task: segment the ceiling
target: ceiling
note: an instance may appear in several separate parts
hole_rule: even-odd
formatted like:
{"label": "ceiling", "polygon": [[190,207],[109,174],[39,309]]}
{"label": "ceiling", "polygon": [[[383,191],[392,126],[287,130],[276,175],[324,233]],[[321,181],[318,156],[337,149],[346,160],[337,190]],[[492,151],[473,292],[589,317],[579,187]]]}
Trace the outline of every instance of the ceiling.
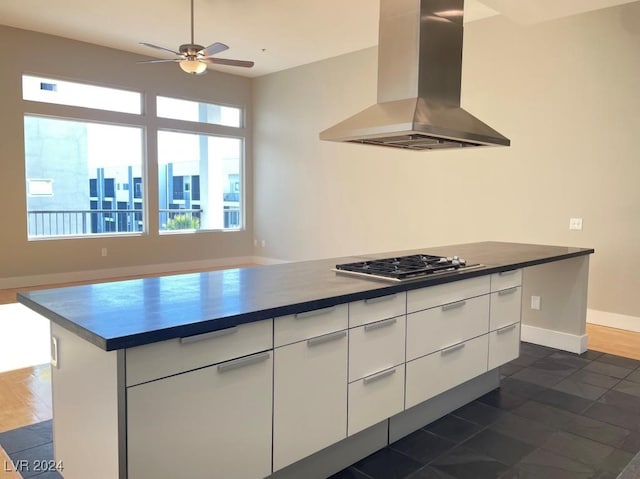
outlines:
{"label": "ceiling", "polygon": [[[255,61],[255,67],[250,69],[215,66],[215,69],[245,76],[254,77],[377,45],[379,1],[375,0],[195,0],[195,42],[205,46],[219,40],[231,48],[217,56]],[[5,25],[51,34],[140,54],[160,58],[172,57],[137,43],[146,42],[177,50],[180,44],[190,43],[190,25],[189,0],[111,0],[107,1],[81,0],[56,0],[43,5],[42,0],[0,0],[0,22]],[[583,12],[631,2],[637,0],[481,0],[465,0],[465,22],[473,21],[500,14],[522,24],[537,23]],[[154,65],[145,65],[140,68],[154,68]]]}

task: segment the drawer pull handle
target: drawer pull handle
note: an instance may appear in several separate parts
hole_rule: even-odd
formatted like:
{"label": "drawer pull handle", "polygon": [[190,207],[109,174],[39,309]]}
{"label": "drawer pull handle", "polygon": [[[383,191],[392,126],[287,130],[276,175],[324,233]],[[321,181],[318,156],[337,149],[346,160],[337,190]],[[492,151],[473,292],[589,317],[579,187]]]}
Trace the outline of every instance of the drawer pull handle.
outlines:
{"label": "drawer pull handle", "polygon": [[518,289],[517,287],[513,287],[505,290],[502,290],[498,291],[498,295],[501,296],[507,295],[515,293]]}
{"label": "drawer pull handle", "polygon": [[508,271],[503,271],[498,273],[499,276],[505,276],[517,273],[520,270],[510,270]]}
{"label": "drawer pull handle", "polygon": [[217,366],[218,372],[221,373],[251,365],[259,363],[267,360],[270,356],[270,352],[265,352],[253,355],[241,358],[224,363]]}
{"label": "drawer pull handle", "polygon": [[460,301],[443,305],[441,306],[442,310],[442,311],[446,311],[459,308],[464,306],[467,302],[463,300],[464,301]]}
{"label": "drawer pull handle", "polygon": [[397,318],[394,318],[386,320],[377,322],[365,325],[364,327],[364,331],[367,332],[390,326],[396,323],[397,322]]}
{"label": "drawer pull handle", "polygon": [[191,336],[185,337],[180,338],[180,344],[189,344],[206,340],[220,337],[229,335],[238,332],[238,326],[232,327],[198,335]]}
{"label": "drawer pull handle", "polygon": [[441,351],[441,355],[443,356],[464,348],[466,344],[465,342],[462,342],[446,348]]}
{"label": "drawer pull handle", "polygon": [[328,334],[314,338],[308,339],[307,342],[308,347],[311,347],[337,340],[344,338],[347,334],[347,331],[339,331],[332,333]]}
{"label": "drawer pull handle", "polygon": [[495,332],[499,335],[503,334],[517,327],[517,323],[515,323],[510,325],[509,325],[499,329]]}
{"label": "drawer pull handle", "polygon": [[393,369],[387,370],[370,376],[363,379],[363,384],[366,385],[384,378],[392,375],[396,373],[396,369],[395,368]]}
{"label": "drawer pull handle", "polygon": [[294,315],[296,319],[304,319],[316,316],[330,313],[334,311],[335,310],[335,306],[300,313],[297,313]]}
{"label": "drawer pull handle", "polygon": [[367,304],[372,304],[391,300],[395,298],[397,294],[393,294],[391,295],[387,295],[374,298],[365,299],[364,302]]}

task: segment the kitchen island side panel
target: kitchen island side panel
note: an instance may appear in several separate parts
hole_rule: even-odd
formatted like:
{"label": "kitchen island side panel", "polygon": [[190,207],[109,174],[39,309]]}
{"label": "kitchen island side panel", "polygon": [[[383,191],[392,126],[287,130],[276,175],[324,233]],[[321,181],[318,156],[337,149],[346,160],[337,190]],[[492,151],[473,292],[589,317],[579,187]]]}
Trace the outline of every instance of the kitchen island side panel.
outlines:
{"label": "kitchen island side panel", "polygon": [[587,350],[586,320],[589,264],[589,255],[524,268],[522,306],[522,339],[525,341],[581,354]]}
{"label": "kitchen island side panel", "polygon": [[52,348],[52,359],[57,359],[57,365],[52,364],[53,445],[55,461],[62,466],[61,475],[66,479],[108,479],[125,478],[122,468],[124,464],[124,439],[123,420],[124,414],[122,409],[124,388],[123,375],[123,351],[105,351],[52,322],[51,333],[57,344],[57,348]]}

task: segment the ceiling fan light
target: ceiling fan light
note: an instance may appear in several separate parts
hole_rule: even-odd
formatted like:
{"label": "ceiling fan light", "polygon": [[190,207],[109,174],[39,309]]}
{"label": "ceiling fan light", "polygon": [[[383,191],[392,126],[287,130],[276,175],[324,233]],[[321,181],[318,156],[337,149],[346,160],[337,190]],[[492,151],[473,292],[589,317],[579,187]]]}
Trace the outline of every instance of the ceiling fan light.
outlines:
{"label": "ceiling fan light", "polygon": [[196,75],[197,74],[201,74],[207,69],[207,65],[203,62],[196,59],[186,59],[179,62],[180,68],[187,73]]}

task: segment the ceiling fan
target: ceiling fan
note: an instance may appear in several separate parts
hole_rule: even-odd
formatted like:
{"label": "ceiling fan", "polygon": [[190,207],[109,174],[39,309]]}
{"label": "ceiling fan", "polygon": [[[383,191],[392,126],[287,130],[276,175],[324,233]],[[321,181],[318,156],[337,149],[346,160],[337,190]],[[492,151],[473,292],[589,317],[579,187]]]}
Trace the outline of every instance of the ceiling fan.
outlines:
{"label": "ceiling fan", "polygon": [[141,45],[172,53],[178,56],[178,58],[172,59],[150,60],[136,62],[139,63],[153,63],[178,62],[181,69],[190,74],[201,74],[206,72],[207,64],[216,64],[249,68],[254,66],[254,61],[248,61],[213,57],[213,55],[227,50],[229,47],[222,43],[216,42],[206,47],[194,43],[194,0],[191,0],[191,42],[186,44],[181,45],[177,51],[145,42],[140,42]]}

